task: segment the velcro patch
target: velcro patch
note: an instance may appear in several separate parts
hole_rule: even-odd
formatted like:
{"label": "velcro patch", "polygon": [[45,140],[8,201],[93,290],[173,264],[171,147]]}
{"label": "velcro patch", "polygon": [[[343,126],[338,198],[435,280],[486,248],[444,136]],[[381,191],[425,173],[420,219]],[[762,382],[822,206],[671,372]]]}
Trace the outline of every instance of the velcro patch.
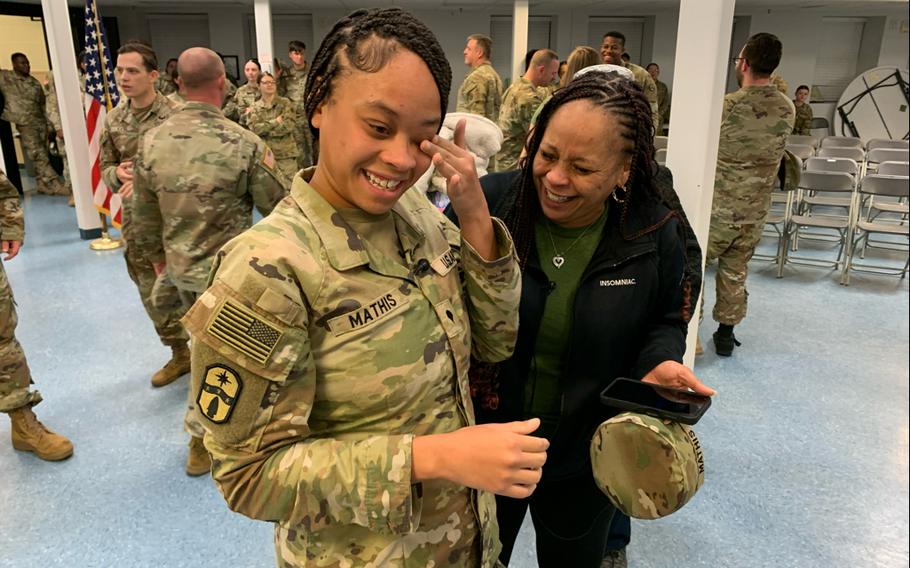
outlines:
{"label": "velcro patch", "polygon": [[250,310],[239,304],[230,300],[226,300],[219,309],[207,330],[210,335],[217,338],[237,351],[261,365],[265,365],[283,333],[281,330],[266,322]]}
{"label": "velcro patch", "polygon": [[408,303],[408,298],[402,294],[397,287],[381,295],[370,302],[329,320],[328,325],[333,335],[338,336],[372,324],[389,316]]}
{"label": "velcro patch", "polygon": [[454,250],[450,249],[431,262],[431,267],[440,275],[445,276],[456,266],[457,262]]}
{"label": "velcro patch", "polygon": [[276,161],[273,153],[270,148],[266,147],[265,151],[263,154],[262,162],[268,169],[273,170],[275,167]]}
{"label": "velcro patch", "polygon": [[217,364],[207,367],[196,401],[197,406],[202,414],[213,423],[222,424],[228,421],[235,407],[243,386],[239,373],[224,365]]}

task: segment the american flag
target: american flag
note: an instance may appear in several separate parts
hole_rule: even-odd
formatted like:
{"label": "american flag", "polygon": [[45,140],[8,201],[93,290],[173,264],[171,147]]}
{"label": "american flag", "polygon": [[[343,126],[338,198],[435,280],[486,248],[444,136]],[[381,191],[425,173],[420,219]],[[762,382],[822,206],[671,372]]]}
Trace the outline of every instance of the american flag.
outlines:
{"label": "american flag", "polygon": [[111,192],[101,178],[100,157],[101,152],[100,141],[106,115],[119,102],[119,92],[115,84],[114,67],[108,47],[104,28],[94,0],[87,0],[85,11],[85,101],[93,197],[93,202],[99,211],[110,216],[112,224],[117,228],[121,227],[122,216],[121,197]]}

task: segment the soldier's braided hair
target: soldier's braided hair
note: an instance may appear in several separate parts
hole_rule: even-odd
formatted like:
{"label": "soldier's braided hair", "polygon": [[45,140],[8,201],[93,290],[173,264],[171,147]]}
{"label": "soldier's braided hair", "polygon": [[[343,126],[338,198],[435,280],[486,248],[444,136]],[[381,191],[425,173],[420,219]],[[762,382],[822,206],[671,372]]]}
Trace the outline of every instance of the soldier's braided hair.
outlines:
{"label": "soldier's braided hair", "polygon": [[421,58],[428,67],[438,89],[440,98],[440,128],[446,112],[452,73],[445,53],[431,30],[411,14],[399,8],[359,9],[337,22],[318,48],[307,77],[307,87],[304,99],[304,110],[314,138],[318,138],[318,129],[313,128],[310,121],[317,108],[331,96],[335,77],[349,65],[363,72],[378,72],[401,47],[410,50]]}
{"label": "soldier's braided hair", "polygon": [[[538,151],[550,119],[561,106],[574,101],[588,101],[597,108],[608,113],[616,119],[617,133],[623,143],[621,150],[631,158],[631,171],[626,187],[621,224],[622,229],[629,206],[635,201],[653,198],[656,191],[653,182],[653,125],[650,104],[639,87],[632,82],[616,73],[596,71],[588,73],[570,82],[565,88],[558,90],[542,109],[532,133],[527,143],[527,155],[512,195],[514,199],[502,213],[501,217],[512,233],[520,263],[524,266],[530,253],[534,237],[534,228],[541,211],[532,171],[534,158]],[[623,230],[623,237],[632,240],[640,235],[626,235]]]}

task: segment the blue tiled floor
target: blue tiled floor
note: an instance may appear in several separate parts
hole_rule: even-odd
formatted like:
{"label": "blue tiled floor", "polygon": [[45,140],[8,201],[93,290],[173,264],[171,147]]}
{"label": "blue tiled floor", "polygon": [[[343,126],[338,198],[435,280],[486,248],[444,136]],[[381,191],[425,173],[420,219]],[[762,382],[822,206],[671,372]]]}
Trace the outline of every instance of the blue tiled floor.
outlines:
{"label": "blue tiled floor", "polygon": [[[788,268],[786,278],[777,281],[771,264],[754,262],[750,279],[750,316],[736,331],[743,344],[729,360],[714,356],[709,321],[701,327],[707,353],[696,364],[697,374],[720,392],[712,408],[697,428],[706,452],[706,485],[685,509],[661,521],[634,522],[629,557],[632,567],[908,567],[908,283],[893,277],[856,275],[850,288],[838,285],[836,275],[825,269]],[[273,566],[271,527],[229,512],[208,478],[189,479],[183,472],[187,438],[180,427],[187,379],[160,390],[149,387],[149,376],[170,354],[159,343],[128,278],[120,251],[96,254],[77,238],[74,214],[63,198],[33,195],[26,200],[27,238],[22,254],[6,266],[20,308],[19,336],[45,402],[36,408],[41,421],[73,438],[76,450],[72,459],[54,465],[11,449],[7,420],[0,420],[0,567],[160,566]],[[525,526],[511,566],[535,566],[532,532]],[[709,271],[708,307],[714,297]]]}

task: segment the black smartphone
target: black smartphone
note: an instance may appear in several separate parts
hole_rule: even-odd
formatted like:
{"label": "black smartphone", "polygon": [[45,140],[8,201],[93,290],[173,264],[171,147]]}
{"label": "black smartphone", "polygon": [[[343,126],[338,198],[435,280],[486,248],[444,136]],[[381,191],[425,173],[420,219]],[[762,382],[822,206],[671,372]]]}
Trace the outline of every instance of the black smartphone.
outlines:
{"label": "black smartphone", "polygon": [[614,408],[641,413],[663,419],[667,419],[690,425],[695,425],[711,405],[711,398],[685,390],[670,388],[627,378],[616,378],[601,394],[601,403]]}

